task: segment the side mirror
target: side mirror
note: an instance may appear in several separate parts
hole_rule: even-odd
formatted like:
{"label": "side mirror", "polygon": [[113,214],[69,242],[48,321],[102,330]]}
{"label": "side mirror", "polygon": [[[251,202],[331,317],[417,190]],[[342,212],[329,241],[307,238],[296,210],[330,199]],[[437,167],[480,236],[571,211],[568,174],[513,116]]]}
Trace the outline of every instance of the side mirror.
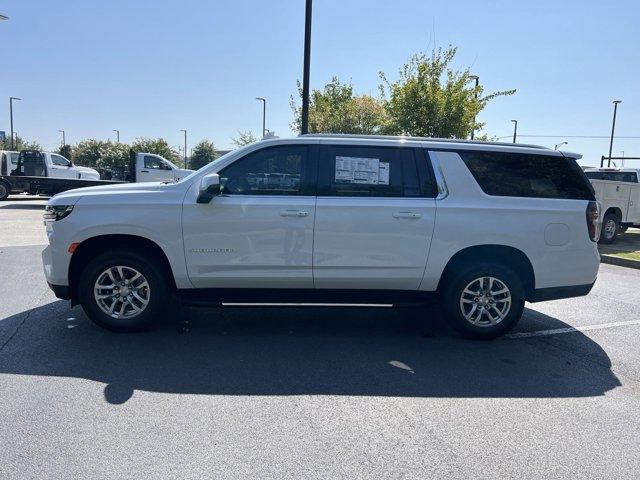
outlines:
{"label": "side mirror", "polygon": [[205,176],[201,179],[199,193],[197,200],[197,203],[208,203],[212,200],[214,196],[220,195],[221,191],[220,186],[220,178],[217,173],[213,173]]}

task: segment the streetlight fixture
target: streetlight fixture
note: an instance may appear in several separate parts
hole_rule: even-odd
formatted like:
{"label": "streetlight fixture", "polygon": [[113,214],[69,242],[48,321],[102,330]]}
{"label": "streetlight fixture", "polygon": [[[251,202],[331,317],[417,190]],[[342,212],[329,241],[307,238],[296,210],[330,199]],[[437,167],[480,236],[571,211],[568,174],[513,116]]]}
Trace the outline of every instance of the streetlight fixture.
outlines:
{"label": "streetlight fixture", "polygon": [[256,97],[256,100],[262,101],[263,103],[262,127],[263,138],[266,134],[266,99],[262,97]]}
{"label": "streetlight fixture", "polygon": [[4,15],[0,14],[0,20],[7,20],[10,18]]}
{"label": "streetlight fixture", "polygon": [[14,138],[13,119],[13,109],[12,104],[14,99],[15,100],[21,101],[21,98],[15,97],[11,97],[9,98],[10,108],[10,123],[11,143],[11,150],[15,149],[14,148]]}
{"label": "streetlight fixture", "polygon": [[187,131],[188,130],[182,129],[179,131],[184,132],[184,148],[183,157],[184,167],[186,170],[187,166]]}
{"label": "streetlight fixture", "polygon": [[[475,75],[470,75],[468,79],[475,80],[475,90],[476,88],[475,95],[475,100],[479,99],[478,98],[478,94],[477,90],[479,85],[479,76]],[[474,135],[476,118],[475,114],[474,113],[473,125],[470,138],[472,140],[474,139]]]}
{"label": "streetlight fixture", "polygon": [[615,126],[616,122],[617,108],[618,104],[622,103],[622,101],[620,100],[615,100],[613,101],[614,107],[614,113],[613,118],[611,135],[609,152],[608,161],[608,167],[612,166],[611,165],[611,159],[613,143],[614,138]]}
{"label": "streetlight fixture", "polygon": [[512,120],[510,121],[514,123],[513,143],[516,143],[517,137],[517,131],[518,121],[516,120]]}
{"label": "streetlight fixture", "polygon": [[117,143],[120,143],[120,131],[116,129],[113,129],[115,130],[111,130],[116,133],[116,137]]}
{"label": "streetlight fixture", "polygon": [[558,146],[559,147],[563,145],[567,145],[569,143],[566,141],[560,143],[555,145],[554,150],[558,150]]}
{"label": "streetlight fixture", "polygon": [[58,130],[58,132],[62,133],[62,146],[63,148],[66,144],[65,130],[64,132],[64,130]]}
{"label": "streetlight fixture", "polygon": [[312,0],[306,0],[305,17],[304,59],[303,66],[303,80],[302,101],[301,124],[301,134],[308,134],[309,112],[309,86],[310,64],[311,36],[312,12]]}

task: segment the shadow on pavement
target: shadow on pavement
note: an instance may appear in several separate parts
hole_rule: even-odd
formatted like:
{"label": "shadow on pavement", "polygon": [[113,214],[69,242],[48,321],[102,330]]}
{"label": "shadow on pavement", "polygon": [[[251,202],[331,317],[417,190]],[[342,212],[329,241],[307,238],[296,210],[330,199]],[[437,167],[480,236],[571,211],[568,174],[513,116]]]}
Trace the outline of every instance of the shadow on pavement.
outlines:
{"label": "shadow on pavement", "polygon": [[0,204],[0,209],[4,209],[31,210],[44,210],[45,206],[45,204],[28,204],[24,203],[26,204]]}
{"label": "shadow on pavement", "polygon": [[[51,376],[88,379],[106,384],[103,395],[108,403],[121,404],[131,398],[135,390],[183,394],[224,395],[331,395],[429,397],[567,397],[599,396],[621,384],[612,372],[609,358],[599,345],[581,333],[571,333],[571,349],[587,355],[569,353],[546,343],[544,339],[501,339],[489,342],[464,340],[448,329],[435,310],[364,308],[235,308],[182,311],[192,327],[188,333],[178,334],[177,321],[165,324],[153,332],[137,334],[115,334],[99,329],[90,322],[79,307],[69,310],[66,302],[57,301],[34,309],[0,354],[0,374]],[[567,327],[565,323],[537,312],[527,311],[548,328]],[[0,321],[7,325],[18,324],[27,311]]]}

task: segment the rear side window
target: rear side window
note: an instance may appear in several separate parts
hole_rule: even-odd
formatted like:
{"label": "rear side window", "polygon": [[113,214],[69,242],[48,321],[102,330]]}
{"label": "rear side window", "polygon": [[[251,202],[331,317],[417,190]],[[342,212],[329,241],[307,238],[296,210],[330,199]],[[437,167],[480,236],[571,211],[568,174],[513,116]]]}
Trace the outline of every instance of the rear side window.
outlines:
{"label": "rear side window", "polygon": [[607,180],[612,181],[623,182],[638,183],[638,178],[636,173],[632,172],[615,172],[593,171],[584,172],[589,179],[602,180]]}
{"label": "rear side window", "polygon": [[424,157],[416,154],[416,150],[412,148],[374,147],[327,145],[320,148],[320,173],[318,195],[325,196],[359,197],[435,197],[433,180]]}
{"label": "rear side window", "polygon": [[563,157],[529,154],[494,152],[483,152],[461,151],[459,154],[484,192],[489,195],[496,196],[594,200],[593,190],[584,174],[574,159]]}

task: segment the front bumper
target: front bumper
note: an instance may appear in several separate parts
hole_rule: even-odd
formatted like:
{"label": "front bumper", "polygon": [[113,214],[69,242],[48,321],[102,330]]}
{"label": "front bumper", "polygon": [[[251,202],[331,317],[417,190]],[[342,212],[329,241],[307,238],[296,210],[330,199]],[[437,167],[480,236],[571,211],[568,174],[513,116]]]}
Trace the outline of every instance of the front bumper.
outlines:
{"label": "front bumper", "polygon": [[57,298],[65,300],[69,300],[71,299],[70,288],[69,286],[60,285],[56,285],[51,283],[48,283],[49,287],[54,293],[54,294]]}

